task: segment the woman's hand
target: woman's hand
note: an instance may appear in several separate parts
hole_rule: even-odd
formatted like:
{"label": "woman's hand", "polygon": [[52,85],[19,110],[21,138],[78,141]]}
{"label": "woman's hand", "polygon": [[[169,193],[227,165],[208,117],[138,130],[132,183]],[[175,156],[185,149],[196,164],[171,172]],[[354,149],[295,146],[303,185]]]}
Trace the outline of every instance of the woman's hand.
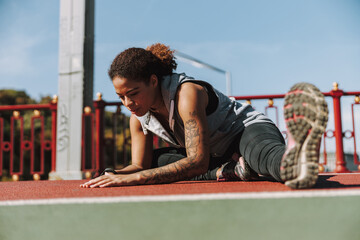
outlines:
{"label": "woman's hand", "polygon": [[101,188],[106,187],[125,186],[134,185],[138,185],[139,181],[138,174],[128,174],[124,175],[118,174],[109,173],[105,173],[105,175],[100,176],[85,183],[80,185],[80,187],[85,188],[95,188],[99,187]]}

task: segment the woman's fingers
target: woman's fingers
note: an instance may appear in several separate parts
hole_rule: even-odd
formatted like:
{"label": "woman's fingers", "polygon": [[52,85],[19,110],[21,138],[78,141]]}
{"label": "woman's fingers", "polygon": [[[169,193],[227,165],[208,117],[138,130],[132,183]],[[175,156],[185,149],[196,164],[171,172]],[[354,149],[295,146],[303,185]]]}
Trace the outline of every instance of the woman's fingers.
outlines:
{"label": "woman's fingers", "polygon": [[85,188],[109,187],[114,186],[118,186],[135,185],[137,184],[136,179],[133,175],[124,175],[109,173],[96,178],[89,181],[85,183],[80,185],[80,187]]}
{"label": "woman's fingers", "polygon": [[101,188],[106,187],[110,187],[116,184],[113,182],[109,182],[104,184],[103,184],[99,186]]}
{"label": "woman's fingers", "polygon": [[84,188],[90,187],[95,184],[104,179],[105,175],[103,176],[101,176],[91,180],[79,186],[84,187],[86,187]]}
{"label": "woman's fingers", "polygon": [[111,178],[107,177],[109,178],[105,178],[100,181],[97,182],[92,184],[90,187],[93,188],[100,187],[100,186],[105,184],[108,183],[114,182]]}
{"label": "woman's fingers", "polygon": [[97,178],[91,180],[81,185],[79,187],[88,188],[105,187],[112,186],[117,184],[116,177],[120,177],[121,176],[116,176],[113,174],[108,174],[101,176]]}

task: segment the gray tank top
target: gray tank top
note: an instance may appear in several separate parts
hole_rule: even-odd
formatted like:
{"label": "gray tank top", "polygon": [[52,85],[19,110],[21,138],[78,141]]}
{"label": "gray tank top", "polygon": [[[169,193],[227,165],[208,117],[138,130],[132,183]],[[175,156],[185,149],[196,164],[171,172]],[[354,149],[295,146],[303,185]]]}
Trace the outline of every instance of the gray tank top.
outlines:
{"label": "gray tank top", "polygon": [[161,90],[164,102],[166,107],[169,112],[169,126],[172,132],[167,132],[161,124],[150,111],[143,116],[136,116],[140,122],[145,136],[150,131],[158,136],[173,146],[181,147],[185,147],[184,132],[184,124],[177,110],[175,99],[178,88],[182,83],[189,82],[194,82],[211,88],[218,99],[217,109],[207,116],[210,140],[210,151],[211,155],[216,157],[221,156],[225,153],[229,146],[238,134],[243,131],[244,128],[252,124],[261,122],[274,123],[262,113],[255,111],[249,104],[241,103],[232,98],[226,96],[214,88],[208,83],[189,77],[184,74],[175,74],[177,73],[164,77],[161,82]]}

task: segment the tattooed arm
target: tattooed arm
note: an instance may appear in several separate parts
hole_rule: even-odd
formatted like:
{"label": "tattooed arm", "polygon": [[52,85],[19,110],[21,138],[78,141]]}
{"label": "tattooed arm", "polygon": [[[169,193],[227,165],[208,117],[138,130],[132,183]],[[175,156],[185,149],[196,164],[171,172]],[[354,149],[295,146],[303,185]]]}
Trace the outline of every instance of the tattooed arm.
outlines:
{"label": "tattooed arm", "polygon": [[153,134],[149,131],[147,135],[144,135],[141,124],[135,115],[131,115],[130,120],[131,145],[131,165],[124,168],[116,171],[119,174],[126,174],[138,172],[145,169],[149,169],[151,167],[153,147]]}
{"label": "tattooed arm", "polygon": [[183,83],[178,92],[178,111],[184,123],[184,131],[187,157],[176,162],[165,166],[140,172],[141,176],[141,184],[148,184],[165,183],[189,179],[204,173],[208,170],[209,160],[209,140],[206,114],[205,110],[208,102],[208,97],[206,92],[203,87],[193,83]]}
{"label": "tattooed arm", "polygon": [[151,167],[153,147],[153,136],[150,132],[146,135],[144,135],[141,125],[138,119],[133,115],[131,115],[130,120],[131,144],[131,150],[132,160],[130,165],[124,168],[119,170],[114,170],[118,173],[115,175],[111,173],[105,173],[105,175],[98,177],[80,185],[80,187],[88,188],[117,186],[130,185],[135,185],[139,184],[140,177],[137,173],[145,169],[149,169]]}
{"label": "tattooed arm", "polygon": [[148,169],[151,163],[151,138],[144,136],[136,119],[131,120],[132,148],[132,155],[135,165],[139,171],[129,174],[121,174],[117,175],[111,174],[104,175],[90,181],[82,185],[82,187],[101,187],[129,185],[150,184],[168,183],[182,180],[186,180],[205,173],[208,169],[209,161],[209,136],[205,109],[208,103],[208,99],[207,92],[199,85],[191,83],[183,83],[179,89],[177,97],[177,105],[179,113],[183,121],[185,130],[184,134],[187,154],[186,158],[180,160],[165,166],[152,169]]}

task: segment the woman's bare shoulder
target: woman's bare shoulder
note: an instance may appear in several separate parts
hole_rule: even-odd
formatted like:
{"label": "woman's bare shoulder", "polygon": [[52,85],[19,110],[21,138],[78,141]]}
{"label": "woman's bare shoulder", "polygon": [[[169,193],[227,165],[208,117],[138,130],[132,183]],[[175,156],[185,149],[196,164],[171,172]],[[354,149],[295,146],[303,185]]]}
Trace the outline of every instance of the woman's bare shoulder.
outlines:
{"label": "woman's bare shoulder", "polygon": [[184,105],[185,107],[193,104],[206,106],[208,102],[208,96],[207,92],[204,87],[198,84],[190,82],[186,82],[181,85],[177,93],[177,98],[179,106]]}

